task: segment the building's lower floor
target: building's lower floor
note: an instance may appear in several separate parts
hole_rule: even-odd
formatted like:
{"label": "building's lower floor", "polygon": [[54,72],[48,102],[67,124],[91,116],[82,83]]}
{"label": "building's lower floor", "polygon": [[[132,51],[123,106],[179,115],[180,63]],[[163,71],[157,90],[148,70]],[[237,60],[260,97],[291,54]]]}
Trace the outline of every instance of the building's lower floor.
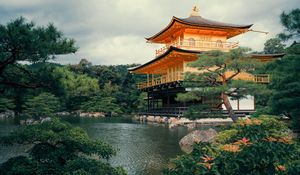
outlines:
{"label": "building's lower floor", "polygon": [[[177,117],[181,117],[190,112],[191,108],[197,109],[201,111],[203,108],[202,114],[206,113],[219,111],[220,115],[224,115],[227,113],[226,109],[224,105],[217,105],[221,103],[221,99],[216,98],[204,97],[199,100],[192,101],[188,102],[181,102],[176,100],[178,93],[184,93],[189,90],[181,86],[180,82],[177,82],[164,87],[162,86],[151,88],[146,89],[145,91],[147,94],[147,98],[145,98],[147,105],[146,109],[140,112],[140,114],[145,115]],[[239,115],[245,115],[250,114],[255,112],[255,100],[253,96],[247,96],[246,98],[235,100],[230,99],[230,102],[235,112]],[[204,106],[210,110],[204,110],[203,107]]]}

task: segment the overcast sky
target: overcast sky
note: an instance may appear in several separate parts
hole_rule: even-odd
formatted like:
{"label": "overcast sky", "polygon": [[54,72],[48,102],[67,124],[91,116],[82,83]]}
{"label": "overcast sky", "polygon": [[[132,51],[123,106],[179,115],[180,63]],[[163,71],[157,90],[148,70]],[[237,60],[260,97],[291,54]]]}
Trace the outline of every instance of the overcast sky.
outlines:
{"label": "overcast sky", "polygon": [[145,38],[153,35],[165,27],[170,21],[173,15],[180,18],[188,17],[194,5],[198,5],[200,10],[200,15],[205,18],[225,22],[239,24],[254,24],[252,29],[266,31],[270,33],[268,35],[251,32],[232,38],[231,41],[239,41],[240,45],[249,47],[254,50],[259,51],[263,49],[263,43],[269,38],[273,37],[282,30],[279,20],[279,16],[283,11],[287,12],[295,8],[300,8],[300,0],[193,0],[0,0],[0,23],[4,24],[20,16],[24,16],[27,20],[32,20],[39,25],[46,25],[51,22],[68,37],[74,38],[79,49],[76,54],[70,55],[57,59],[57,62],[65,64],[72,63],[78,63],[80,59],[85,58],[95,64],[121,64],[144,63],[154,58],[155,54],[155,49],[161,47],[154,44],[147,44]]}

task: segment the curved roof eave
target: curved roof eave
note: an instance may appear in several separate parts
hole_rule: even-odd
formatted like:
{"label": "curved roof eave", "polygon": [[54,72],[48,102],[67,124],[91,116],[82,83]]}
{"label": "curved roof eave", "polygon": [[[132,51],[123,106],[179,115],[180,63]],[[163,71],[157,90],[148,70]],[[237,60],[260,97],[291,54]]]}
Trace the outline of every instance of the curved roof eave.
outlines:
{"label": "curved roof eave", "polygon": [[[187,25],[189,25],[197,27],[217,28],[220,29],[248,29],[254,24],[246,25],[238,25],[226,23],[219,22],[206,19],[199,16],[195,16],[183,19],[173,16],[170,23],[162,30],[156,34],[150,37],[146,38],[144,38],[148,41],[154,39],[166,31],[176,22]],[[193,22],[192,18],[198,18],[198,22],[197,24],[197,20]]]}
{"label": "curved roof eave", "polygon": [[160,55],[154,59],[149,61],[149,62],[146,63],[136,67],[129,69],[127,70],[131,71],[135,71],[141,68],[145,67],[150,64],[163,58],[173,51],[177,51],[183,53],[192,53],[199,54],[203,52],[199,51],[201,52],[198,51],[186,50],[178,48],[171,46],[166,52]]}
{"label": "curved roof eave", "polygon": [[228,29],[226,28],[241,29],[246,29],[250,28],[253,24],[247,25],[241,25],[226,23],[215,21],[203,18],[200,16],[193,16],[191,17],[182,19],[182,18],[173,17],[175,18],[182,23],[185,24],[201,27],[221,28]]}
{"label": "curved roof eave", "polygon": [[173,24],[175,22],[175,18],[177,17],[173,16],[171,20],[167,26],[159,32],[154,35],[150,37],[144,38],[148,41],[152,39],[153,39],[158,36],[162,33],[169,29]]}

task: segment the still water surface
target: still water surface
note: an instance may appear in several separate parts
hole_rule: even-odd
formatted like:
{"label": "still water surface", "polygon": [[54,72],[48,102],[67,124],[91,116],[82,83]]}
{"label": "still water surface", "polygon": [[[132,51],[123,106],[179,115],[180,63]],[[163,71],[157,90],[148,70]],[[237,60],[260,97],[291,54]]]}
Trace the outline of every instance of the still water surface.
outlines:
{"label": "still water surface", "polygon": [[[152,124],[134,123],[125,118],[115,118],[93,119],[71,118],[65,119],[75,126],[79,126],[83,128],[88,132],[89,136],[96,139],[100,139],[110,144],[115,148],[118,149],[117,155],[110,160],[111,164],[114,166],[121,166],[125,168],[129,175],[153,175],[160,174],[162,168],[167,166],[169,159],[173,158],[182,153],[177,142],[188,132],[185,128],[178,127],[180,128],[169,129],[167,125]],[[0,163],[9,157],[21,153],[24,149],[24,147],[17,146],[9,147],[0,146]],[[15,128],[16,128],[12,121],[0,121],[0,135],[4,135]]]}

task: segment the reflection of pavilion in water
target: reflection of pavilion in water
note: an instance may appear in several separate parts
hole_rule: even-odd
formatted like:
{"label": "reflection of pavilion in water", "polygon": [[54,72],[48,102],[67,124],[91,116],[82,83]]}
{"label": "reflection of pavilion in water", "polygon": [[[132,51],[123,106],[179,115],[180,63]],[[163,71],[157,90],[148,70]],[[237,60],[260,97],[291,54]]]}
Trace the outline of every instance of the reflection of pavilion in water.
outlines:
{"label": "reflection of pavilion in water", "polygon": [[[196,72],[199,70],[187,66],[187,63],[198,59],[198,54],[204,51],[219,50],[226,52],[239,46],[239,42],[230,42],[228,39],[249,31],[252,25],[238,25],[219,22],[203,18],[198,14],[198,10],[195,6],[189,18],[181,18],[173,17],[168,25],[162,30],[151,37],[147,38],[147,42],[152,43],[165,44],[165,46],[155,51],[156,58],[140,66],[130,69],[131,72],[137,74],[144,74],[147,76],[147,80],[138,84],[138,88],[148,94],[147,98],[148,108],[145,114],[167,116],[181,116],[188,106],[192,105],[192,103],[181,103],[175,100],[177,93],[182,93],[190,90],[184,87],[183,86],[183,81],[184,73],[189,72]],[[249,113],[255,111],[254,97],[248,96],[248,98],[236,101],[232,101],[233,107],[237,112]],[[255,75],[243,72],[234,78],[237,79],[253,81],[259,83],[270,83],[270,76],[266,74],[261,74]],[[253,59],[262,62],[266,62],[282,56],[281,54],[256,55],[252,55]],[[225,73],[227,77],[234,73],[229,71]],[[197,103],[202,103],[202,101]]]}

